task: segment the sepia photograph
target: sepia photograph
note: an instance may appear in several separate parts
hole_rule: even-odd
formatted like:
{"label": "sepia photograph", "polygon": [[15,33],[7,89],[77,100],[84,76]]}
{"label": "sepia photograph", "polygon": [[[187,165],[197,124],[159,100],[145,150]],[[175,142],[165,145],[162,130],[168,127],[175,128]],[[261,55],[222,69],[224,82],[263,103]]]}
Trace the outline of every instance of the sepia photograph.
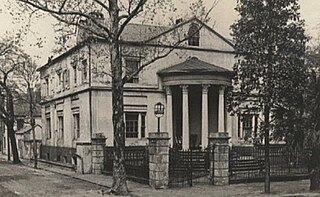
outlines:
{"label": "sepia photograph", "polygon": [[0,197],[92,197],[115,196],[150,197],[269,197],[320,197],[320,1],[310,0],[0,0]]}

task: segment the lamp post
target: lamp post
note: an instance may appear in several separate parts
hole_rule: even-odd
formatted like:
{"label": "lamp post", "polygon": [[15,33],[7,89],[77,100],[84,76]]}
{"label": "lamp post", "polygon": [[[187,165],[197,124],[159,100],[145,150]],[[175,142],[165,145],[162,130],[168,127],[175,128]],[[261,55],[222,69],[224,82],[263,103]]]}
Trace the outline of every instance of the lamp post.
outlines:
{"label": "lamp post", "polygon": [[154,113],[155,115],[158,119],[158,134],[160,131],[160,119],[164,114],[164,105],[160,102],[159,102],[155,104],[154,109]]}

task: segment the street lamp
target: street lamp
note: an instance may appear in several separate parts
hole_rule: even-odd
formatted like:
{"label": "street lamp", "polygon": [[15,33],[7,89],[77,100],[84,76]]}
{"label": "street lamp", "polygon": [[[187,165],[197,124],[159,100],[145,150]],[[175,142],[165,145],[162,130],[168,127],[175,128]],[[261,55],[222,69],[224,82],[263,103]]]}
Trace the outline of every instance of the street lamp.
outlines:
{"label": "street lamp", "polygon": [[160,131],[160,116],[161,118],[164,114],[164,105],[160,102],[159,102],[155,104],[154,109],[154,113],[155,115],[158,119],[158,134]]}

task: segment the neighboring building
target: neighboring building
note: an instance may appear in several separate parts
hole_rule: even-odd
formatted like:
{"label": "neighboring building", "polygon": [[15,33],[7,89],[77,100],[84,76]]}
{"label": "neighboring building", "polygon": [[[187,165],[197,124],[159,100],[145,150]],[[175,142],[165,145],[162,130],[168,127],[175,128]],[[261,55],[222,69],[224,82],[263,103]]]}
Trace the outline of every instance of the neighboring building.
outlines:
{"label": "neighboring building", "polygon": [[[152,63],[126,84],[124,90],[124,106],[126,131],[126,145],[146,145],[148,133],[157,131],[157,119],[154,114],[154,105],[159,102],[165,104],[165,113],[161,120],[161,131],[169,132],[171,146],[187,148],[198,147],[206,147],[208,143],[208,137],[211,133],[228,132],[231,138],[232,143],[237,143],[242,136],[237,116],[232,116],[225,110],[225,87],[231,86],[232,70],[234,63],[234,51],[232,43],[212,29],[197,19],[193,18],[170,27],[129,24],[125,29],[122,37],[121,50],[124,69],[124,75],[129,75],[153,57],[168,52],[171,44],[185,33],[192,35],[190,38],[177,47],[167,56]],[[47,64],[37,69],[41,72],[42,108],[42,145],[52,146],[75,147],[77,142],[90,142],[93,133],[103,133],[107,138],[107,145],[113,145],[112,106],[111,78],[107,73],[111,70],[108,51],[108,42],[98,39],[93,42],[80,42],[90,38],[81,28],[78,33],[78,45],[54,59],[50,59]],[[245,129],[252,128],[250,121],[245,121]],[[193,33],[199,26],[203,26],[198,33]]]}
{"label": "neighboring building", "polygon": [[[29,159],[33,157],[32,148],[32,141],[33,141],[31,125],[29,123],[30,121],[28,116],[29,112],[29,104],[25,99],[20,99],[15,101],[14,107],[15,117],[15,122],[14,131],[15,129],[17,147],[19,152],[19,158]],[[41,131],[41,109],[39,105],[37,105],[34,112],[34,116],[36,125],[35,131],[37,143],[40,147],[42,137],[41,136],[42,132]],[[2,153],[6,155],[8,154],[8,148],[10,149],[10,153],[12,154],[11,147],[8,141],[8,137],[7,130],[4,124],[2,123],[3,127],[0,127],[3,132],[2,141],[3,141],[2,148]]]}

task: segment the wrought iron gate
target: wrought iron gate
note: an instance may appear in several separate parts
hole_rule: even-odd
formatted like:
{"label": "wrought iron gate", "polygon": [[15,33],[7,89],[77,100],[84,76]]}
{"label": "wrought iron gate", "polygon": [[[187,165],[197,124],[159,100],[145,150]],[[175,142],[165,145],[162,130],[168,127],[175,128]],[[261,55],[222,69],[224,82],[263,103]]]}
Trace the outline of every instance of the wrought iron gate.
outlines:
{"label": "wrought iron gate", "polygon": [[210,161],[213,161],[213,151],[208,149],[204,150],[180,150],[171,148],[169,152],[169,187],[176,187],[191,186],[195,183],[211,183],[210,170],[210,165],[211,165]]}

